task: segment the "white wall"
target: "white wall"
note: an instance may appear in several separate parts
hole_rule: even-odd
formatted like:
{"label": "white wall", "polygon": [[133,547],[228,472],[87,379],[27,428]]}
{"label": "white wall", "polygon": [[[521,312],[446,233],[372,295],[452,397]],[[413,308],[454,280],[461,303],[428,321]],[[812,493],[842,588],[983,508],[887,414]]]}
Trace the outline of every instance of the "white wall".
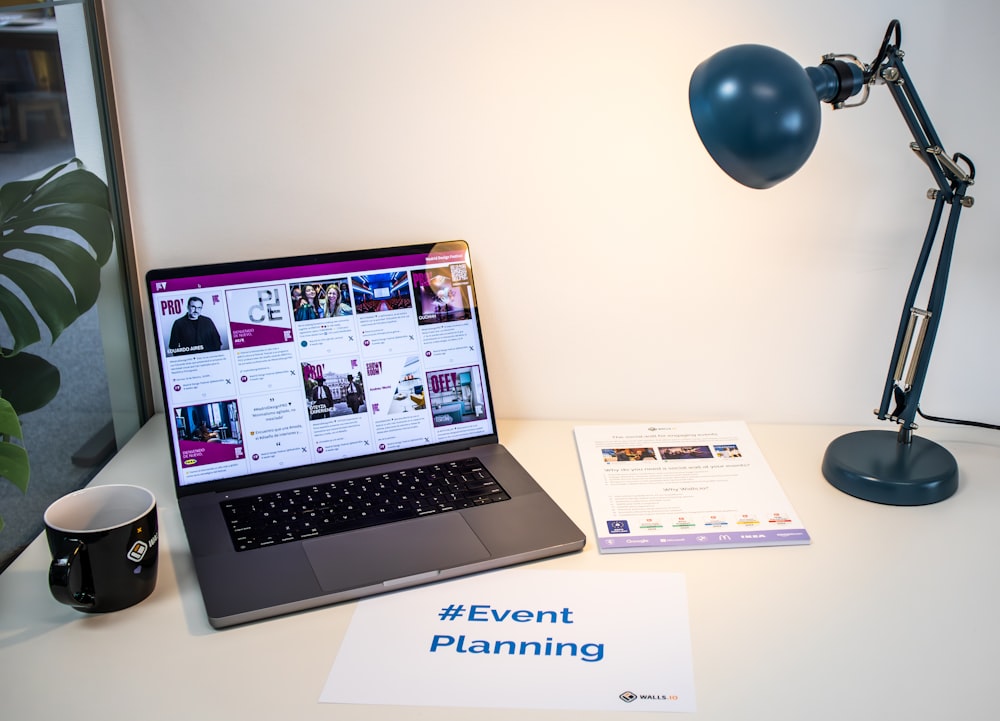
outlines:
{"label": "white wall", "polygon": [[1000,105],[991,81],[1000,9],[992,0],[919,1],[847,0],[830,7],[795,0],[674,2],[663,0],[305,0],[289,3],[254,0],[105,0],[140,268],[461,237],[472,243],[498,415],[502,417],[673,420],[738,417],[761,422],[869,423],[878,401],[905,290],[930,211],[931,176],[908,149],[909,134],[884,87],[860,110],[823,113],[824,128],[815,155],[799,174],[770,191],[751,191],[727,179],[700,146],[686,105],[691,70],[712,52],[738,42],[770,43],[810,66],[831,50],[873,59],[890,18],[901,18],[907,66],[949,152],[966,152],[977,164],[976,205],[963,216],[945,315],[922,404],[926,411],[1000,421],[1000,381],[994,372],[1000,341],[992,312],[1000,305],[998,222],[1000,156],[994,127]]}

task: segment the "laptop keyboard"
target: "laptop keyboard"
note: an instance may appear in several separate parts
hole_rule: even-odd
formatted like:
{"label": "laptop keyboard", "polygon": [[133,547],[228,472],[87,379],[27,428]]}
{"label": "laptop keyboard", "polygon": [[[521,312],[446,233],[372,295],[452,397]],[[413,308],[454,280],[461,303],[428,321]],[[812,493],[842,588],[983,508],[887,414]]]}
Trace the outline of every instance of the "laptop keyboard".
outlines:
{"label": "laptop keyboard", "polygon": [[236,551],[242,551],[423,516],[509,500],[509,496],[478,459],[470,458],[446,463],[434,464],[385,473],[368,475],[294,489],[224,501],[221,505]]}

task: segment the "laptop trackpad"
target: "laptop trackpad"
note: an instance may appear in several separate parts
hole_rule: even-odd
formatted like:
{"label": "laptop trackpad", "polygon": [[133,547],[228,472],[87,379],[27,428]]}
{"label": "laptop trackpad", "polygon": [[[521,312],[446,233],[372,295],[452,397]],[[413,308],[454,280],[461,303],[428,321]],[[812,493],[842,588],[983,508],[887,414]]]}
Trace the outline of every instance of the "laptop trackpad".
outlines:
{"label": "laptop trackpad", "polygon": [[302,544],[323,591],[330,593],[351,590],[419,574],[442,570],[488,559],[491,555],[459,513],[452,512],[440,515],[313,539]]}

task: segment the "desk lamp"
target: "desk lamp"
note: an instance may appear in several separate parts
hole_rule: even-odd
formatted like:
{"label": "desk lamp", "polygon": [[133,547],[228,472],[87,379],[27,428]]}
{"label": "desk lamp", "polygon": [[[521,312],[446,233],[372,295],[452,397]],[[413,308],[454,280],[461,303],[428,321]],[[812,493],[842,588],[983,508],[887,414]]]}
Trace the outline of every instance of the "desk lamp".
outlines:
{"label": "desk lamp", "polygon": [[[715,162],[736,181],[753,188],[767,189],[793,175],[809,157],[819,135],[821,102],[838,109],[863,105],[873,84],[886,85],[914,138],[910,147],[929,169],[936,186],[927,192],[933,203],[930,221],[906,296],[877,417],[898,424],[898,430],[865,430],[838,437],[827,448],[822,465],[824,476],[835,488],[862,499],[892,505],[922,505],[941,501],[957,491],[958,469],[952,453],[938,444],[914,435],[916,414],[941,313],[960,211],[974,203],[966,194],[976,172],[970,159],[962,154],[947,156],[904,67],[899,20],[891,21],[874,62],[866,65],[852,55],[825,55],[818,66],[803,68],[787,54],[766,46],[747,44],[721,50],[694,69],[689,88],[690,111],[700,138]],[[916,302],[938,234],[945,206],[950,209],[925,307],[917,307]]]}

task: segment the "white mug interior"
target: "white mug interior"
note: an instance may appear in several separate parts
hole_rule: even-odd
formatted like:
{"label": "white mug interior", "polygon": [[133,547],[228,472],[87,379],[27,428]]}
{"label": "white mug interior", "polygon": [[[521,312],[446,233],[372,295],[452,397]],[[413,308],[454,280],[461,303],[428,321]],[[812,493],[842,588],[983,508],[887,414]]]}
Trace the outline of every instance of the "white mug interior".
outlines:
{"label": "white mug interior", "polygon": [[149,490],[133,485],[121,484],[88,487],[62,497],[51,504],[44,513],[44,523],[55,530],[73,532],[93,532],[122,527],[135,521],[150,511],[155,504],[155,498]]}

